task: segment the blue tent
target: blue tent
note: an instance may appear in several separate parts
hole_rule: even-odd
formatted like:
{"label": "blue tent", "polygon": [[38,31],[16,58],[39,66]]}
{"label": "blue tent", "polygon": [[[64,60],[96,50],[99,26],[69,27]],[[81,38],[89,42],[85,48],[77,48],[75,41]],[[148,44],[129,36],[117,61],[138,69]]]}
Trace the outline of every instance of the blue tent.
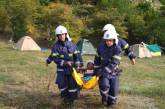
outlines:
{"label": "blue tent", "polygon": [[147,45],[148,50],[150,51],[152,56],[161,56],[161,52],[162,52],[161,48],[156,44],[151,44],[153,45]]}

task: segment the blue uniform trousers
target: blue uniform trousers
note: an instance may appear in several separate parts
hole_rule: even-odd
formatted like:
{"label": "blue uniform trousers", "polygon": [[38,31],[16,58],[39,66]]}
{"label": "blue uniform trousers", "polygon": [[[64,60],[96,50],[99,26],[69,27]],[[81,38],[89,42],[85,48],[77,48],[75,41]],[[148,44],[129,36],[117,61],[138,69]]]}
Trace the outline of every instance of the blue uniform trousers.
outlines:
{"label": "blue uniform trousers", "polygon": [[69,75],[64,72],[58,72],[57,75],[56,83],[58,84],[58,88],[60,89],[61,93],[61,97],[65,99],[75,100],[75,99],[79,98],[80,93],[80,89],[76,82],[70,73],[70,75]]}
{"label": "blue uniform trousers", "polygon": [[110,76],[108,77],[102,76],[99,81],[99,87],[102,98],[102,102],[107,102],[108,105],[115,104],[117,100],[118,90],[119,84],[119,80],[118,76]]}

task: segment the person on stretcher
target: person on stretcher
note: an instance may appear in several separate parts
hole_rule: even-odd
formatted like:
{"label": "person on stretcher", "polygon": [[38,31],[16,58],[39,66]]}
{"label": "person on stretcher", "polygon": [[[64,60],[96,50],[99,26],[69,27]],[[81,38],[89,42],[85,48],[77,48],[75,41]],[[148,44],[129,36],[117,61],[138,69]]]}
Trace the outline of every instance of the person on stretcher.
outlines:
{"label": "person on stretcher", "polygon": [[80,68],[80,72],[83,73],[82,79],[85,83],[86,82],[91,79],[94,74],[94,63],[92,61],[88,61],[86,67],[87,68],[81,69]]}
{"label": "person on stretcher", "polygon": [[100,77],[97,77],[94,73],[94,63],[92,61],[88,61],[86,67],[84,68],[80,67],[82,68],[77,69],[77,72],[74,68],[73,71],[73,76],[79,86],[81,86],[82,89],[87,89],[87,90],[95,88],[98,82],[99,78]]}

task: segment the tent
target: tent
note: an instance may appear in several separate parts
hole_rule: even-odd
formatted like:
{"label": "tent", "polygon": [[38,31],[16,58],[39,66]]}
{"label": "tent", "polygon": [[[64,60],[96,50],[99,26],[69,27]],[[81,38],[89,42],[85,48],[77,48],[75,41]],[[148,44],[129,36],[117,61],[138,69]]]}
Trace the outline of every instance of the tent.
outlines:
{"label": "tent", "polygon": [[152,56],[161,56],[161,52],[162,52],[161,48],[156,44],[152,44],[154,45],[147,45],[148,50],[150,51]]}
{"label": "tent", "polygon": [[32,38],[28,36],[25,36],[18,40],[17,44],[16,42],[16,47],[15,48],[20,50],[23,51],[41,51],[41,49],[38,45]]}
{"label": "tent", "polygon": [[150,52],[147,48],[145,44],[143,43],[139,44],[135,44],[131,46],[132,51],[134,52],[135,56],[141,58],[148,57],[152,57],[152,56]]}
{"label": "tent", "polygon": [[78,47],[82,55],[95,55],[96,53],[96,51],[94,47],[90,41],[86,39],[80,39],[77,44]]}

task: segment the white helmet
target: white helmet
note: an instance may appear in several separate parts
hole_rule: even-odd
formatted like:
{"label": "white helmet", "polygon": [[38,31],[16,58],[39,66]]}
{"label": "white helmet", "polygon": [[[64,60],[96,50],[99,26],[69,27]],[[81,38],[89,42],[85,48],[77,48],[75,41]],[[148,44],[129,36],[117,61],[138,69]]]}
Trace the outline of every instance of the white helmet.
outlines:
{"label": "white helmet", "polygon": [[118,44],[118,40],[117,35],[116,33],[108,30],[108,31],[105,32],[103,36],[103,39],[106,40],[111,39],[115,39],[115,43]]}
{"label": "white helmet", "polygon": [[55,35],[61,34],[65,34],[66,33],[67,34],[68,33],[66,28],[64,26],[60,25],[55,29]]}
{"label": "white helmet", "polygon": [[118,36],[118,33],[117,33],[115,28],[114,25],[110,24],[106,24],[103,28],[102,31],[106,31],[109,30],[116,33]]}
{"label": "white helmet", "polygon": [[55,29],[55,35],[62,34],[67,34],[66,39],[67,37],[69,41],[73,40],[70,38],[66,28],[64,26],[60,25]]}

